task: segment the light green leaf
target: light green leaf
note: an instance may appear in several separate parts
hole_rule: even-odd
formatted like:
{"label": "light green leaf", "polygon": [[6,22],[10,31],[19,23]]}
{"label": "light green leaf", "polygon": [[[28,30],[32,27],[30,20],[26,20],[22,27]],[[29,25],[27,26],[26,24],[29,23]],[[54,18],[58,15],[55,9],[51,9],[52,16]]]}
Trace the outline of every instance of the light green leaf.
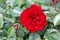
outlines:
{"label": "light green leaf", "polygon": [[60,40],[60,32],[59,34],[58,30],[54,29],[47,29],[47,30],[44,36],[46,40]]}
{"label": "light green leaf", "polygon": [[7,38],[7,40],[16,40],[16,37],[12,37],[14,38]]}
{"label": "light green leaf", "polygon": [[0,30],[3,26],[3,16],[4,15],[0,14]]}
{"label": "light green leaf", "polygon": [[23,38],[22,37],[18,37],[18,40],[23,40]]}
{"label": "light green leaf", "polygon": [[15,35],[15,29],[12,27],[9,28],[7,34],[8,32],[8,34],[9,39],[10,37],[14,37]]}
{"label": "light green leaf", "polygon": [[56,15],[53,21],[54,25],[55,26],[60,24],[60,14],[59,14],[57,15]]}
{"label": "light green leaf", "polygon": [[1,6],[0,9],[0,13],[3,13],[4,10]]}
{"label": "light green leaf", "polygon": [[49,8],[50,10],[50,14],[51,12],[54,16],[57,12],[54,7],[50,6]]}
{"label": "light green leaf", "polygon": [[39,34],[37,33],[31,33],[29,36],[29,40],[41,40]]}
{"label": "light green leaf", "polygon": [[42,9],[45,9],[46,10],[50,8],[47,6],[42,5]]}
{"label": "light green leaf", "polygon": [[19,7],[15,7],[12,11],[11,15],[14,17],[16,17],[20,16],[21,13],[21,9]]}

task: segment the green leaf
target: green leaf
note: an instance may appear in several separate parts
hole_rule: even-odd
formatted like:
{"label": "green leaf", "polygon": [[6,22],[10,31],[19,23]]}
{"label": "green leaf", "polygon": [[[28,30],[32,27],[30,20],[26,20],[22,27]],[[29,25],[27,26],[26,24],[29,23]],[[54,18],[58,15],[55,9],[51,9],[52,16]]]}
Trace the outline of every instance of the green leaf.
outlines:
{"label": "green leaf", "polygon": [[3,36],[7,37],[7,30],[4,29],[2,33]]}
{"label": "green leaf", "polygon": [[7,34],[8,32],[8,37],[11,38],[9,37],[14,37],[15,33],[15,29],[12,27],[9,28]]}
{"label": "green leaf", "polygon": [[17,0],[19,1],[15,0],[14,6],[19,5],[17,6],[21,7],[21,5],[25,3],[26,0]]}
{"label": "green leaf", "polygon": [[7,0],[6,3],[6,4],[11,6],[12,7],[13,7],[15,0]]}
{"label": "green leaf", "polygon": [[0,40],[3,40],[2,36],[0,36]]}
{"label": "green leaf", "polygon": [[60,2],[58,2],[56,6],[58,8],[60,8]]}
{"label": "green leaf", "polygon": [[20,30],[17,31],[18,35],[18,36],[23,37],[24,36],[24,32]]}
{"label": "green leaf", "polygon": [[4,16],[5,22],[6,23],[11,23],[11,24],[15,22],[15,18],[11,17],[10,13],[9,16],[8,14],[5,18]]}
{"label": "green leaf", "polygon": [[0,29],[3,28],[3,16],[4,15],[0,14]]}
{"label": "green leaf", "polygon": [[18,40],[23,40],[23,38],[22,37],[18,37]]}
{"label": "green leaf", "polygon": [[1,1],[3,0],[0,0],[0,7],[4,8],[5,9],[6,8],[6,4],[3,2]]}
{"label": "green leaf", "polygon": [[16,40],[16,37],[12,37],[14,38],[7,38],[7,40]]}
{"label": "green leaf", "polygon": [[26,3],[26,7],[29,8],[31,4],[33,4],[35,3],[31,0],[27,0]]}
{"label": "green leaf", "polygon": [[31,4],[35,3],[31,0],[26,0]]}
{"label": "green leaf", "polygon": [[4,3],[7,1],[5,0],[0,0]]}
{"label": "green leaf", "polygon": [[47,29],[47,30],[44,36],[46,40],[60,40],[60,32],[59,34],[58,30],[54,29]]}
{"label": "green leaf", "polygon": [[26,30],[25,26],[24,29],[21,25],[23,31],[27,33],[30,33],[28,32],[30,31]]}
{"label": "green leaf", "polygon": [[40,3],[48,4],[51,0],[39,0]]}
{"label": "green leaf", "polygon": [[11,14],[13,9],[11,8],[9,8],[6,13],[9,14]]}
{"label": "green leaf", "polygon": [[3,13],[4,10],[1,6],[0,9],[0,13]]}
{"label": "green leaf", "polygon": [[57,12],[54,7],[50,6],[49,5],[50,13],[52,13],[54,16]]}
{"label": "green leaf", "polygon": [[11,15],[14,17],[19,17],[21,13],[21,9],[19,7],[15,7],[12,11]]}
{"label": "green leaf", "polygon": [[31,33],[29,36],[29,40],[41,40],[39,34],[37,33]]}
{"label": "green leaf", "polygon": [[57,15],[56,15],[53,21],[54,25],[55,26],[60,24],[60,14],[59,14]]}
{"label": "green leaf", "polygon": [[4,26],[5,29],[7,29],[12,26],[12,23],[7,21],[8,22],[5,21],[3,26]]}

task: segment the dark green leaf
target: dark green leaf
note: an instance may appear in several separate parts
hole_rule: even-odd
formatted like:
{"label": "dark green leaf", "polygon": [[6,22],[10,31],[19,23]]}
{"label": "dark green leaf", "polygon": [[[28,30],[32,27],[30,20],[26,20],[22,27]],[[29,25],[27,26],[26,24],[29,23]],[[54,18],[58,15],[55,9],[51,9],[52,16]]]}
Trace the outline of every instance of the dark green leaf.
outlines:
{"label": "dark green leaf", "polygon": [[24,36],[24,32],[20,30],[17,31],[18,35],[18,36],[23,37]]}

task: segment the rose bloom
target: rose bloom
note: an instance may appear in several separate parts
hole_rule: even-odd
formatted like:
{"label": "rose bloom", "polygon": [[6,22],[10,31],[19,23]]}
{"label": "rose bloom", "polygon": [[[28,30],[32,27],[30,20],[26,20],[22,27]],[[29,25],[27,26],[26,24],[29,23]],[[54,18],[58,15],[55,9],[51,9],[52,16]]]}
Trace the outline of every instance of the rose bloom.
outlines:
{"label": "rose bloom", "polygon": [[41,6],[38,6],[34,4],[33,3],[30,7],[30,8],[25,9],[21,14],[20,17],[20,21],[23,26],[30,32],[34,32],[43,30],[46,26],[46,17],[42,10]]}

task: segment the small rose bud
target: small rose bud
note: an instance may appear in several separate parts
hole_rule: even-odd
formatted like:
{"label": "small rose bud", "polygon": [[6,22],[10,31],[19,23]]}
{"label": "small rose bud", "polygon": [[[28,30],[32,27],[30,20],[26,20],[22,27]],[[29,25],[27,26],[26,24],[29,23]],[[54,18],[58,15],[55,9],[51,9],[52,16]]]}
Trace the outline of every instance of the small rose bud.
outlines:
{"label": "small rose bud", "polygon": [[15,30],[18,30],[19,28],[19,24],[17,23],[16,22],[13,26]]}

